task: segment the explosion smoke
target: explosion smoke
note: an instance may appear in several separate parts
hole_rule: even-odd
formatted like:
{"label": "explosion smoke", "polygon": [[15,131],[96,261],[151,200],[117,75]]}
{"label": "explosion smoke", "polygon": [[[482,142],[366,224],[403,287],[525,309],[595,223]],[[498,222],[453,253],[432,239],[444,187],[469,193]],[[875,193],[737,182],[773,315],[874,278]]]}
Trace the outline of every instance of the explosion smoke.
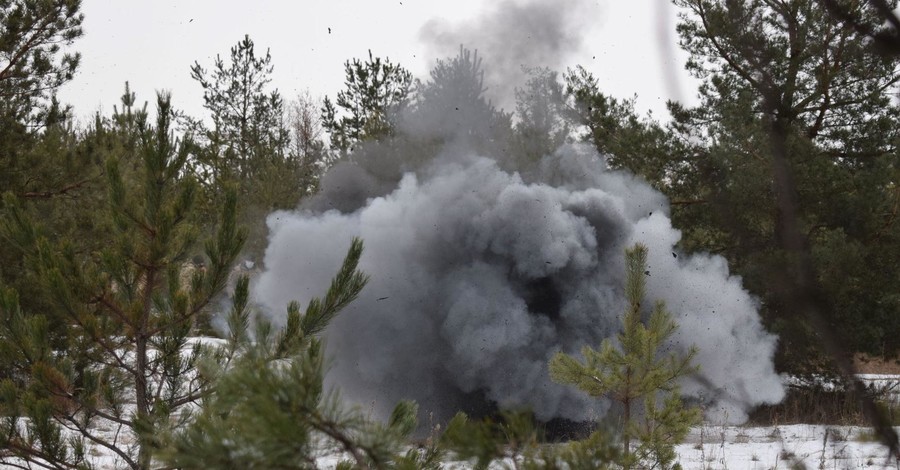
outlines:
{"label": "explosion smoke", "polygon": [[[761,328],[756,302],[729,273],[724,257],[681,253],[675,247],[681,234],[671,226],[667,199],[643,181],[626,172],[609,170],[603,157],[584,145],[565,145],[557,149],[527,149],[529,154],[545,156],[524,166],[507,115],[494,111],[484,98],[478,61],[463,50],[457,58],[439,63],[415,104],[396,120],[398,138],[357,147],[351,161],[339,163],[322,178],[320,193],[292,212],[276,212],[268,218],[270,237],[263,272],[254,286],[254,298],[270,312],[283,312],[289,300],[306,301],[325,292],[354,235],[363,238],[366,247],[359,267],[372,277],[360,298],[338,316],[326,332],[329,351],[335,362],[328,378],[350,399],[371,404],[383,416],[398,400],[411,398],[443,420],[459,410],[476,410],[488,401],[503,407],[530,407],[538,418],[583,420],[602,415],[608,404],[584,396],[582,392],[550,381],[547,362],[556,351],[575,353],[586,343],[596,347],[619,329],[624,308],[624,249],[639,241],[649,248],[647,290],[650,300],[664,300],[680,328],[668,346],[678,352],[696,344],[702,377],[685,379],[681,391],[707,404],[710,413],[743,422],[750,406],[779,401],[785,392],[772,364],[776,339]],[[557,14],[545,14],[546,29],[563,38],[530,49],[539,53],[571,40]]]}
{"label": "explosion smoke", "polygon": [[537,0],[514,1],[504,0],[491,3],[487,12],[475,20],[455,24],[442,19],[433,19],[420,28],[419,37],[428,47],[429,59],[434,60],[454,54],[461,44],[466,44],[491,60],[491,67],[485,72],[485,83],[489,97],[499,106],[509,109],[514,101],[513,90],[522,84],[523,68],[545,67],[556,70],[568,63],[567,59],[579,53],[584,45],[584,30],[589,18],[596,18],[601,8],[593,2],[585,0],[557,0],[552,2]]}
{"label": "explosion smoke", "polygon": [[454,412],[476,391],[503,406],[529,406],[542,419],[561,417],[577,420],[604,411],[576,390],[550,382],[546,362],[555,351],[575,352],[584,344],[596,345],[616,332],[624,306],[623,249],[639,241],[649,246],[648,295],[665,301],[681,327],[670,347],[682,351],[694,343],[700,350],[697,360],[708,383],[685,382],[684,393],[699,397],[709,394],[709,386],[728,392],[706,397],[733,420],[743,420],[747,406],[781,400],[783,390],[771,362],[776,340],[762,329],[753,299],[729,273],[723,257],[680,254],[673,248],[681,234],[670,226],[665,197],[628,173],[608,171],[602,159],[585,147],[567,146],[542,161],[541,183],[525,183],[519,175],[502,171],[494,160],[472,155],[434,165],[422,177],[408,172],[393,191],[351,212],[278,212],[269,217],[271,236],[256,296],[274,311],[282,311],[288,301],[323,293],[353,236],[361,236],[367,245],[360,267],[373,277],[360,299],[338,317],[328,332],[328,344],[336,362],[331,376],[351,398],[387,409],[399,399],[412,398],[441,417]]}

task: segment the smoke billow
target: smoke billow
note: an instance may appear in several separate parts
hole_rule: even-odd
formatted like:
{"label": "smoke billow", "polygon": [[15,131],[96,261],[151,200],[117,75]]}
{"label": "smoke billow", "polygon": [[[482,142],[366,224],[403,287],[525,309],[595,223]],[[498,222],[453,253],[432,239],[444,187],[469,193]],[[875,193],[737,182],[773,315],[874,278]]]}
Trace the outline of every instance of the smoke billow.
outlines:
{"label": "smoke billow", "polygon": [[[354,236],[366,242],[360,268],[372,277],[362,296],[335,319],[325,334],[334,364],[328,377],[352,400],[370,404],[382,416],[400,399],[413,399],[441,420],[460,410],[475,412],[501,407],[530,407],[540,419],[563,418],[581,420],[601,416],[609,405],[551,381],[546,363],[557,350],[575,354],[586,344],[596,347],[619,330],[624,309],[624,249],[640,241],[649,248],[647,287],[650,299],[664,300],[680,328],[667,347],[678,353],[697,345],[701,376],[684,379],[682,391],[706,405],[710,413],[741,422],[751,406],[779,401],[785,392],[772,363],[776,339],[762,329],[756,304],[720,256],[682,253],[675,248],[681,234],[671,226],[667,198],[633,175],[608,168],[605,159],[587,146],[567,144],[557,148],[530,148],[546,139],[522,139],[508,115],[497,111],[484,99],[479,60],[463,49],[456,58],[438,62],[414,103],[395,119],[396,132],[393,138],[358,146],[350,160],[337,164],[321,180],[321,191],[296,211],[272,213],[268,219],[270,234],[263,271],[254,287],[254,299],[275,316],[293,299],[304,303],[326,291]],[[566,35],[558,11],[567,9],[555,7],[529,16],[530,21],[545,19],[548,33],[526,41],[537,50],[554,50],[575,39]]]}
{"label": "smoke billow", "polygon": [[576,352],[584,343],[596,346],[619,328],[624,305],[624,249],[638,241],[649,246],[648,294],[651,298],[665,300],[681,328],[669,347],[682,351],[695,344],[705,382],[687,380],[684,393],[703,398],[715,409],[726,411],[731,420],[743,420],[747,406],[781,400],[782,386],[771,362],[776,339],[762,330],[755,303],[719,256],[680,254],[673,248],[681,234],[670,226],[665,197],[628,173],[607,170],[602,158],[583,146],[566,146],[542,160],[536,182],[527,183],[516,173],[503,172],[495,160],[474,155],[446,156],[418,174],[406,173],[390,193],[369,199],[356,210],[278,212],[269,217],[270,243],[255,295],[275,312],[294,299],[306,300],[325,291],[353,236],[361,236],[367,244],[360,268],[373,276],[363,295],[335,320],[326,337],[335,361],[331,376],[351,398],[386,410],[399,399],[410,398],[442,417],[471,405],[465,402],[479,392],[501,406],[528,406],[542,419],[561,417],[576,420],[603,413],[604,404],[588,399],[577,390],[550,382],[546,363],[555,351]]}
{"label": "smoke billow", "polygon": [[428,47],[430,59],[437,59],[451,55],[463,44],[478,51],[480,55],[490,62],[491,66],[485,73],[485,83],[489,97],[502,107],[509,109],[513,99],[513,89],[521,84],[523,68],[545,67],[556,70],[568,63],[567,59],[580,52],[584,45],[585,30],[589,23],[589,18],[597,18],[600,7],[596,3],[585,0],[559,0],[551,2],[536,0],[515,1],[504,0],[499,2],[491,2],[489,10],[479,18],[467,22],[453,23],[443,19],[432,19],[420,29],[419,37]]}

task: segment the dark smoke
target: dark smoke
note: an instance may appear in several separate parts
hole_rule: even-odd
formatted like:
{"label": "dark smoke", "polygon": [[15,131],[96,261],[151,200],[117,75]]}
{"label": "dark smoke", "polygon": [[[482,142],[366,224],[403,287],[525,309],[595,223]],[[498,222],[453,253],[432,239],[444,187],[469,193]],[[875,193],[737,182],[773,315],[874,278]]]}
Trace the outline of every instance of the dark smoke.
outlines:
{"label": "dark smoke", "polygon": [[[463,50],[456,58],[440,61],[420,91],[416,103],[396,118],[396,138],[357,147],[351,160],[335,165],[321,181],[322,191],[296,211],[273,213],[269,218],[270,237],[263,272],[254,288],[254,297],[270,312],[284,312],[287,302],[324,294],[354,235],[363,238],[366,246],[360,267],[372,277],[363,294],[326,331],[334,366],[329,377],[350,398],[384,416],[398,400],[410,398],[442,420],[461,409],[476,412],[494,407],[530,407],[540,419],[564,418],[578,421],[602,416],[609,405],[549,380],[547,361],[557,350],[575,354],[585,343],[596,347],[618,330],[623,309],[624,249],[640,241],[649,247],[648,295],[666,302],[681,328],[668,347],[681,352],[696,344],[703,377],[684,380],[683,392],[708,405],[708,414],[734,422],[744,420],[750,406],[780,401],[784,389],[771,364],[776,339],[762,329],[755,302],[719,256],[680,253],[675,247],[681,234],[670,225],[668,200],[643,181],[626,172],[609,170],[604,158],[587,146],[566,144],[556,149],[527,148],[513,135],[511,118],[489,105],[482,92],[480,67],[475,55]],[[488,40],[516,22],[534,21],[546,33],[527,40],[533,51],[555,51],[578,39],[568,34],[566,8],[550,2],[519,5],[503,1],[497,9],[512,13],[502,21],[492,16],[485,20],[496,28],[464,32]],[[510,75],[515,56],[500,64],[496,76]],[[522,162],[521,153],[545,156]],[[487,68],[503,56],[498,48]]]}
{"label": "dark smoke", "polygon": [[271,237],[265,260],[266,269],[254,291],[259,300],[276,312],[293,299],[305,300],[324,291],[353,236],[361,236],[367,245],[361,268],[373,276],[362,297],[334,322],[327,337],[335,362],[332,377],[350,397],[384,411],[401,398],[413,398],[443,418],[464,406],[466,395],[480,390],[502,406],[529,406],[541,418],[563,417],[576,420],[603,413],[604,405],[549,380],[546,362],[558,350],[573,352],[585,344],[597,345],[617,330],[623,308],[623,249],[639,241],[650,247],[648,287],[651,298],[665,300],[681,327],[671,347],[680,351],[697,344],[702,372],[714,388],[728,391],[725,396],[709,395],[709,388],[688,380],[684,390],[689,395],[706,396],[732,420],[742,420],[749,405],[780,400],[783,391],[771,361],[776,340],[761,328],[754,301],[729,272],[723,258],[705,255],[671,255],[681,234],[670,226],[665,198],[629,174],[606,170],[603,159],[581,146],[566,146],[542,162],[542,183],[524,183],[520,176],[502,171],[492,159],[471,155],[435,164],[421,176],[408,172],[390,194],[372,199],[355,211],[276,213],[269,218]]}

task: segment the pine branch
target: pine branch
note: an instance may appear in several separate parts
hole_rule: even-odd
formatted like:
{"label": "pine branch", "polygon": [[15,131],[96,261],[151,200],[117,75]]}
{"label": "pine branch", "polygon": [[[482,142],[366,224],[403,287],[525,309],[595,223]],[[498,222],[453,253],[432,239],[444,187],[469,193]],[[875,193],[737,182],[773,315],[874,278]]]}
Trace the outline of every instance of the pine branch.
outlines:
{"label": "pine branch", "polygon": [[[68,425],[64,424],[68,429],[76,431],[82,436],[94,443],[103,447],[112,452],[121,458],[133,469],[138,468],[137,463],[124,451],[114,444],[107,441],[97,436],[88,428],[82,425],[76,417],[69,415],[65,415],[61,417]],[[130,428],[134,425],[128,425]]]}
{"label": "pine branch", "polygon": [[61,6],[57,6],[57,9],[53,11],[53,15],[47,14],[34,32],[22,45],[18,50],[11,55],[7,64],[0,72],[0,80],[4,80],[10,78],[12,72],[22,59],[30,52],[32,48],[39,44],[41,37],[53,22],[61,11]]}
{"label": "pine branch", "polygon": [[20,194],[22,198],[29,199],[50,199],[57,196],[65,195],[70,192],[79,189],[94,178],[87,178],[55,190],[39,191],[31,191]]}
{"label": "pine branch", "polygon": [[13,464],[9,462],[2,462],[6,465],[14,466],[25,469],[31,470],[31,464],[50,470],[69,470],[78,469],[78,466],[59,461],[31,446],[26,447],[8,439],[5,443],[6,447],[13,450],[20,455],[13,454],[14,457],[24,459],[30,466],[22,466]]}

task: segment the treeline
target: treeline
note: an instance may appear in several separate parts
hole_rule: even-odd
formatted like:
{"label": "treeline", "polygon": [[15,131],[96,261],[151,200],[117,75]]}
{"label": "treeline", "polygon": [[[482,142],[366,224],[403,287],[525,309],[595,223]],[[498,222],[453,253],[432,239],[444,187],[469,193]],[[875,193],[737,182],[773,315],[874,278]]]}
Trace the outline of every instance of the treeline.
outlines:
{"label": "treeline", "polygon": [[[306,94],[290,102],[270,86],[274,60],[246,37],[211,64],[196,63],[188,69],[203,94],[206,116],[187,116],[170,96],[160,92],[150,110],[125,83],[119,106],[80,129],[55,94],[76,73],[81,57],[66,50],[82,35],[78,0],[12,0],[0,3],[0,316],[0,426],[3,463],[26,468],[29,461],[43,468],[89,468],[88,448],[102,448],[128,468],[147,468],[160,459],[179,467],[313,467],[317,446],[327,441],[351,455],[350,467],[428,468],[437,466],[444,447],[486,463],[513,448],[533,453],[535,465],[631,466],[646,458],[671,465],[670,446],[696,415],[658,393],[672,384],[651,382],[633,398],[648,398],[642,417],[672,419],[671,428],[635,425],[619,442],[601,433],[552,455],[542,452],[530,420],[510,413],[496,425],[455,420],[441,438],[428,439],[422,451],[400,452],[416,425],[414,403],[401,403],[387,424],[373,423],[323,390],[324,360],[316,335],[363,287],[367,277],[356,269],[363,242],[354,242],[328,293],[306,306],[290,305],[285,328],[276,328],[253,317],[244,278],[234,288],[226,338],[204,342],[194,336],[219,334],[210,324],[211,302],[222,293],[239,254],[258,261],[264,249],[265,216],[276,209],[289,209],[317,191],[322,176],[333,163],[372,160],[415,170],[453,135],[523,176],[562,143],[575,140],[592,144],[616,167],[639,174],[670,198],[673,223],[683,232],[682,249],[722,254],[759,301],[764,322],[780,339],[776,366],[786,373],[848,372],[841,362],[856,352],[894,358],[900,349],[900,171],[896,56],[872,46],[876,32],[858,26],[881,23],[878,12],[858,3],[805,0],[674,0],[682,13],[678,31],[692,72],[701,82],[699,107],[668,103],[672,120],[663,123],[638,113],[633,101],[611,98],[586,69],[531,69],[512,113],[498,109],[485,97],[481,59],[469,50],[437,62],[426,80],[416,80],[400,65],[372,54],[346,62],[344,90],[320,103]],[[624,314],[623,334],[643,335],[632,351],[654,350],[670,326],[662,312],[656,323],[638,321]],[[578,364],[559,360],[555,376],[598,396],[622,392],[580,384]],[[652,357],[633,356],[635,370],[666,366],[686,374],[690,361],[653,364]],[[605,360],[622,362],[629,352],[605,348]],[[401,163],[386,160],[384,153],[406,157]],[[412,131],[425,124],[437,132]],[[630,437],[650,444],[636,448]]]}

